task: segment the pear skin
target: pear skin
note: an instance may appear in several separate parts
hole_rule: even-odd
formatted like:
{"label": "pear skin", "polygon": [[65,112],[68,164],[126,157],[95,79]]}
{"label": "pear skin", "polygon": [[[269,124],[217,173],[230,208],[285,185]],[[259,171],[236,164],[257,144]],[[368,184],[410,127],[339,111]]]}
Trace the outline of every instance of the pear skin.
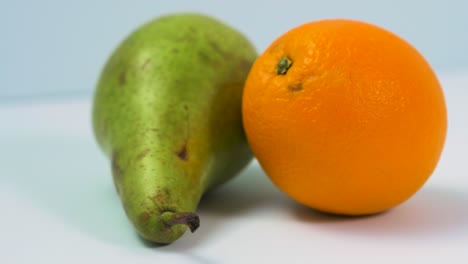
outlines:
{"label": "pear skin", "polygon": [[242,126],[241,101],[244,83],[251,66],[257,55],[254,47],[244,35],[231,27],[213,18],[199,14],[182,13],[163,16],[141,26],[127,37],[116,49],[104,67],[95,91],[92,114],[94,132],[97,143],[110,160],[114,183],[126,213],[140,235],[147,240],[159,243],[170,243],[181,237],[188,227],[193,231],[199,226],[199,218],[195,211],[203,194],[235,176],[251,161],[252,157]]}

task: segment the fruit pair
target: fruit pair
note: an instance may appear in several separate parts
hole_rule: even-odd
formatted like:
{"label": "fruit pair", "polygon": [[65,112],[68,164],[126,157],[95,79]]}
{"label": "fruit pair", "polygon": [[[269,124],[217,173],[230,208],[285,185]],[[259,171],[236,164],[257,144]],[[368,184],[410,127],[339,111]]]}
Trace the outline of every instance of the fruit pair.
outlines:
{"label": "fruit pair", "polygon": [[105,66],[95,96],[93,118],[96,137],[100,145],[112,160],[112,170],[116,187],[128,216],[143,237],[159,243],[170,243],[182,235],[188,225],[193,231],[198,225],[198,217],[194,212],[203,193],[236,175],[252,158],[243,130],[244,124],[249,144],[266,173],[281,190],[305,205],[327,212],[355,215],[379,212],[403,202],[420,188],[435,168],[443,146],[446,130],[446,113],[442,90],[431,68],[417,51],[395,35],[372,25],[348,20],[325,20],[299,26],[279,38],[257,59],[255,50],[246,38],[235,30],[211,18],[190,14],[161,17],[141,27],[121,44]]}

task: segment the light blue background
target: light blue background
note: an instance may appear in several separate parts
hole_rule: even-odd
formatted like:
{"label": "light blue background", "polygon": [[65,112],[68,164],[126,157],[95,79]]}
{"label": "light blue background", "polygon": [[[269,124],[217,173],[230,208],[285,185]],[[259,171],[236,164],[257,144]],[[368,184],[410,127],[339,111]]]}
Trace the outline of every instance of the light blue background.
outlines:
{"label": "light blue background", "polygon": [[356,0],[352,1],[336,0],[304,1],[295,0],[269,1],[157,1],[153,0],[137,1],[104,0],[96,1],[87,0],[77,1],[49,0],[34,1],[22,0],[9,1],[1,0],[0,8],[0,102],[9,102],[28,98],[58,96],[91,96],[96,80],[104,63],[117,44],[135,28],[154,17],[170,12],[185,11],[198,11],[215,16],[244,32],[261,52],[274,39],[287,30],[302,23],[323,18],[342,17],[364,20],[384,27],[400,35],[414,45],[429,61],[437,72],[463,70],[468,68],[468,1],[461,0],[415,1],[402,0],[386,1]]}

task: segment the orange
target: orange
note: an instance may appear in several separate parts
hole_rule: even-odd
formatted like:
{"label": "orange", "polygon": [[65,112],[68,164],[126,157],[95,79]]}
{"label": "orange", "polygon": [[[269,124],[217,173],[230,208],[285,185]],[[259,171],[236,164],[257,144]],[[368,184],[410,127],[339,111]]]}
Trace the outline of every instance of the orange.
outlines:
{"label": "orange", "polygon": [[245,84],[242,109],[244,125],[249,144],[264,171],[283,192],[304,205],[330,213],[353,215],[377,213],[393,207],[405,201],[420,189],[430,176],[438,163],[444,144],[447,126],[446,108],[442,89],[435,74],[428,63],[416,49],[396,35],[375,25],[357,21],[341,19],[331,19],[313,22],[298,26],[278,38],[259,57],[253,65]]}

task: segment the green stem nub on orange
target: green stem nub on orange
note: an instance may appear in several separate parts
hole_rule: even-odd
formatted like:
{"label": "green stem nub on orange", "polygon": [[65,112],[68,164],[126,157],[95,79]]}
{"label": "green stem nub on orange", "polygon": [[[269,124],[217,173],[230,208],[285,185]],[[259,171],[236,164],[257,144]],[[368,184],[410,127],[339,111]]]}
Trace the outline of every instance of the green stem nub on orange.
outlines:
{"label": "green stem nub on orange", "polygon": [[293,63],[291,59],[287,56],[283,56],[278,62],[277,66],[277,70],[276,71],[277,75],[285,75],[290,67],[291,67],[292,63]]}

